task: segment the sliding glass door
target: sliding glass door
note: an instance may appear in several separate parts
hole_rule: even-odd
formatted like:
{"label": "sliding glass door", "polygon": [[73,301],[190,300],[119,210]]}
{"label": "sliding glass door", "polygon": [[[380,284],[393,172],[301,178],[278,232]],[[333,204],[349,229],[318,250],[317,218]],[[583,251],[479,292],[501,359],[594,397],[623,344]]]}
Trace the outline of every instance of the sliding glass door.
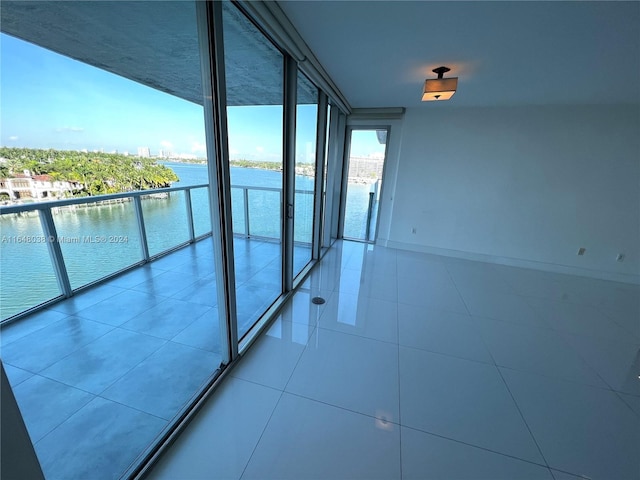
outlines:
{"label": "sliding glass door", "polygon": [[230,167],[235,263],[235,284],[238,338],[242,338],[282,292],[283,132],[283,74],[284,56],[234,5],[224,2],[223,7],[224,57],[227,91],[228,150]]}
{"label": "sliding glass door", "polygon": [[316,161],[318,103],[319,91],[304,74],[299,71],[297,77],[296,141],[295,162],[295,198],[293,269],[294,277],[311,261],[312,255],[314,212]]}

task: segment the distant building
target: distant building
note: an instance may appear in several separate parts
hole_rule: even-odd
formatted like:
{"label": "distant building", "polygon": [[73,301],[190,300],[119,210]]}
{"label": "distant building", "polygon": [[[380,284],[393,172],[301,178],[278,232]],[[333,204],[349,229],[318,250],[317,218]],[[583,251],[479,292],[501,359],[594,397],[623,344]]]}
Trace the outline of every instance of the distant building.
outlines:
{"label": "distant building", "polygon": [[12,178],[8,178],[0,179],[0,194],[4,193],[8,194],[11,200],[14,200],[26,198],[39,199],[49,198],[53,199],[66,197],[76,191],[82,190],[83,186],[80,182],[58,181],[53,181],[49,175],[31,175],[28,171],[24,174],[19,174]]}
{"label": "distant building", "polygon": [[145,158],[149,158],[150,156],[150,148],[148,147],[138,147],[138,157]]}
{"label": "distant building", "polygon": [[378,179],[382,178],[384,162],[384,155],[381,159],[374,156],[369,157],[349,157],[349,178],[358,179]]}

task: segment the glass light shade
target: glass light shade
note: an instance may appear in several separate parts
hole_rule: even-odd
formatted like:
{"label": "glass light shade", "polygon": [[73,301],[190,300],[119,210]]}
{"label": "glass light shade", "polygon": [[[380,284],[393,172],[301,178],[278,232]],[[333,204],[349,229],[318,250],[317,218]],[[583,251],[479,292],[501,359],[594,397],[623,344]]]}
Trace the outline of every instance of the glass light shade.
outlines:
{"label": "glass light shade", "polygon": [[428,79],[425,81],[422,101],[427,101],[448,100],[453,96],[456,90],[458,78],[454,77],[452,78],[432,79]]}

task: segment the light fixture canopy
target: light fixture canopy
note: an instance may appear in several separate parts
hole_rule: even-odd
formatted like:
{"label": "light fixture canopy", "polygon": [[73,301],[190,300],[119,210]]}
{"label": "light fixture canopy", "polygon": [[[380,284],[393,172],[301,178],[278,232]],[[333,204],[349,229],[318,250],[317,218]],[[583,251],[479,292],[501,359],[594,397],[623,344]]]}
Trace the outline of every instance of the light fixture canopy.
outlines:
{"label": "light fixture canopy", "polygon": [[448,67],[442,66],[431,70],[439,76],[435,79],[429,79],[425,80],[422,101],[429,101],[448,100],[456,93],[458,77],[447,78],[443,78],[443,74],[451,70]]}

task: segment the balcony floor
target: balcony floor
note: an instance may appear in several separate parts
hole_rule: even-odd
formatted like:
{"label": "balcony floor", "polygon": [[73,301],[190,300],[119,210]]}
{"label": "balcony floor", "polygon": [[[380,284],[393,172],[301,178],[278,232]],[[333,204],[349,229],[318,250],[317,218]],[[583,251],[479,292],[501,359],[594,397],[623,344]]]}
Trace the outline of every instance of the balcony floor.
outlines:
{"label": "balcony floor", "polygon": [[[640,286],[463,260],[344,242],[330,250],[272,325],[243,358],[153,470],[151,479],[436,479],[535,479],[566,480],[578,478],[637,479],[640,468]],[[318,307],[309,301],[315,295],[326,297],[327,303]]]}
{"label": "balcony floor", "polygon": [[[211,239],[205,239],[117,277],[2,328],[2,359],[46,478],[118,478],[220,366],[219,333]],[[279,294],[280,244],[237,238],[233,242],[236,254],[237,294],[241,333],[245,332]],[[310,249],[296,246],[296,259],[310,258]]]}

